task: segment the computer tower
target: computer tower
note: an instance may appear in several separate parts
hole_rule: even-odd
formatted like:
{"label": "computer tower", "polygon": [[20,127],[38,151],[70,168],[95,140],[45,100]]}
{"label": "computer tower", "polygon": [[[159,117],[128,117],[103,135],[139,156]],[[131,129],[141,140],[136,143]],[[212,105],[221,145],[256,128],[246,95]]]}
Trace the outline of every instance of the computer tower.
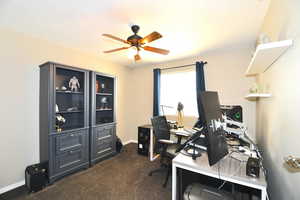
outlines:
{"label": "computer tower", "polygon": [[48,176],[47,172],[48,172],[47,168],[48,164],[47,162],[42,162],[44,163],[40,163],[29,166],[25,169],[25,184],[29,192],[36,192],[42,189],[47,185],[48,181]]}
{"label": "computer tower", "polygon": [[148,156],[150,143],[150,137],[151,125],[143,125],[138,127],[138,151],[137,149],[138,154],[146,156]]}
{"label": "computer tower", "polygon": [[222,105],[220,106],[221,108],[221,112],[226,115],[226,116],[232,120],[240,122],[243,122],[243,116],[242,107],[239,105]]}

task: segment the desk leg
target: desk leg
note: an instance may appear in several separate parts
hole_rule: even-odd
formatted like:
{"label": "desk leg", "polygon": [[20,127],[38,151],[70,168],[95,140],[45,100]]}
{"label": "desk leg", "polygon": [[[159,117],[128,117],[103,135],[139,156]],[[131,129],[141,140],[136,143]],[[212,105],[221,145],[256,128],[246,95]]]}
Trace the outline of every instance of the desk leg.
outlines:
{"label": "desk leg", "polygon": [[153,129],[150,129],[150,146],[149,151],[150,157],[150,161],[153,161],[159,157],[159,154],[155,154],[154,151],[154,138]]}
{"label": "desk leg", "polygon": [[153,161],[153,132],[151,128],[150,130],[150,148],[149,149],[150,153],[149,151],[150,155],[150,161]]}
{"label": "desk leg", "polygon": [[267,193],[266,189],[263,189],[261,192],[261,199],[263,200],[267,200]]}
{"label": "desk leg", "polygon": [[176,200],[177,186],[177,174],[176,169],[177,169],[175,165],[173,163],[172,166],[172,200]]}
{"label": "desk leg", "polygon": [[183,198],[183,193],[182,189],[183,191],[182,184],[183,186],[182,179],[182,173],[183,169],[179,168],[177,171],[178,176],[177,181],[177,185],[178,193],[177,191],[178,196],[178,200],[182,200]]}

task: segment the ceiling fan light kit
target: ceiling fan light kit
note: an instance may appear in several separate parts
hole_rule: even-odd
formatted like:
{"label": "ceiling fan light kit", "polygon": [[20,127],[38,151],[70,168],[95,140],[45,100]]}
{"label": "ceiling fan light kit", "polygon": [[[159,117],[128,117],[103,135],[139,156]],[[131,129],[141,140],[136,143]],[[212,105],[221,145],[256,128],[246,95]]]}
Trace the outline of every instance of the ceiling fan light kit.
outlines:
{"label": "ceiling fan light kit", "polygon": [[137,52],[135,56],[134,55],[134,60],[137,61],[141,60],[141,58],[139,54],[139,51],[142,49],[152,52],[161,54],[166,55],[169,53],[169,50],[148,46],[143,46],[146,44],[161,38],[162,36],[161,34],[155,31],[148,35],[144,37],[142,37],[138,35],[137,34],[139,30],[140,29],[138,25],[135,25],[131,26],[131,30],[132,30],[134,34],[128,37],[127,40],[124,40],[118,37],[114,36],[110,34],[102,34],[102,36],[107,37],[112,39],[117,40],[123,43],[131,45],[128,47],[123,47],[106,51],[103,52],[106,53],[110,53],[131,48],[131,47],[135,47]]}

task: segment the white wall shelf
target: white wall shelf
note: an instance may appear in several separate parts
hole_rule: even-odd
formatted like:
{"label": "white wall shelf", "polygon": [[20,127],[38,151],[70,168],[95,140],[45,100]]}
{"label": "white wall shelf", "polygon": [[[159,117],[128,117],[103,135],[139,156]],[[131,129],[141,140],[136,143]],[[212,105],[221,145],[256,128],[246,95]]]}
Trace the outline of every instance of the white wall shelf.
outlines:
{"label": "white wall shelf", "polygon": [[246,74],[247,76],[252,75],[254,75],[265,72],[289,47],[293,44],[293,40],[283,40],[285,41],[272,42],[258,45],[249,65],[247,69]]}
{"label": "white wall shelf", "polygon": [[246,94],[245,98],[250,100],[260,98],[267,98],[271,97],[271,94],[269,93],[251,93],[247,95]]}

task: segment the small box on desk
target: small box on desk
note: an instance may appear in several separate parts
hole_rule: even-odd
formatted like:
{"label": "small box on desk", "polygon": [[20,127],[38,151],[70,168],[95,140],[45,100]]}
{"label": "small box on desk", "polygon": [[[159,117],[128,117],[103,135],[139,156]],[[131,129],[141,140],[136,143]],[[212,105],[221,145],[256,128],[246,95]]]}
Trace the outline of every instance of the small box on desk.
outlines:
{"label": "small box on desk", "polygon": [[257,178],[259,178],[260,166],[260,160],[258,158],[254,158],[250,157],[249,158],[247,162],[246,169],[246,175],[249,176]]}

